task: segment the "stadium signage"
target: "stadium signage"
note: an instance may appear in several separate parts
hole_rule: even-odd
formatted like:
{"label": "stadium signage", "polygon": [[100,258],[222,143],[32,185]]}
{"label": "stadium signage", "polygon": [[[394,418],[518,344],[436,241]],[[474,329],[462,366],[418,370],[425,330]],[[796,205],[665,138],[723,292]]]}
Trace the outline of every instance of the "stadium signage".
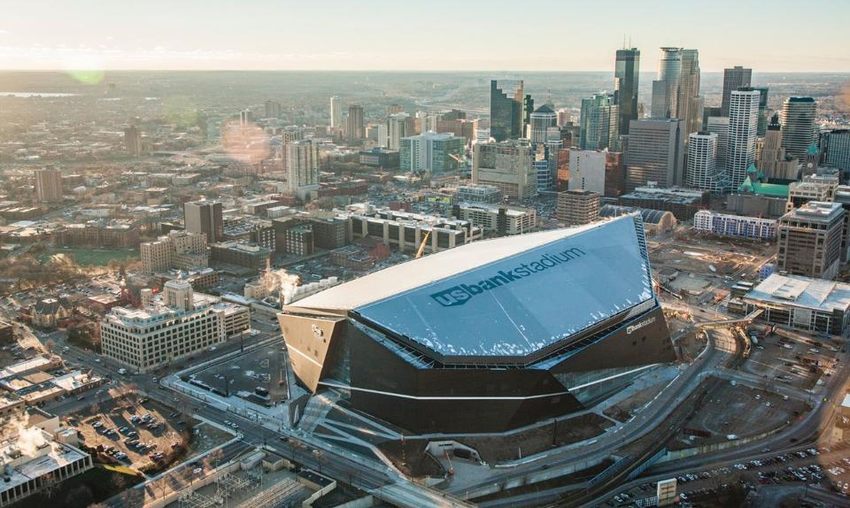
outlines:
{"label": "stadium signage", "polygon": [[637,323],[633,325],[628,326],[626,329],[627,334],[629,335],[638,330],[653,323],[657,319],[653,316]]}
{"label": "stadium signage", "polygon": [[546,253],[536,260],[528,263],[523,263],[511,269],[499,270],[492,276],[473,283],[456,285],[449,288],[429,295],[436,302],[445,307],[449,307],[463,305],[475,296],[547,270],[587,254],[583,250],[574,247],[555,253]]}

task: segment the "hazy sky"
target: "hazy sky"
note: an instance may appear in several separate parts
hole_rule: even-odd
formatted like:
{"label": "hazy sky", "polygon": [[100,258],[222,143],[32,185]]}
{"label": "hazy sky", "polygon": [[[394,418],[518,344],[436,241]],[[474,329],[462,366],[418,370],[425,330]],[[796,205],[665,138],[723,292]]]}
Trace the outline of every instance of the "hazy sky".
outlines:
{"label": "hazy sky", "polygon": [[850,1],[844,0],[581,0],[427,0],[21,0],[0,0],[0,69],[285,69],[356,70],[612,70],[614,50],[622,46],[624,33],[642,52],[642,71],[655,71],[659,45],[699,48],[703,71],[715,71],[739,63],[759,71],[825,71],[850,72]]}

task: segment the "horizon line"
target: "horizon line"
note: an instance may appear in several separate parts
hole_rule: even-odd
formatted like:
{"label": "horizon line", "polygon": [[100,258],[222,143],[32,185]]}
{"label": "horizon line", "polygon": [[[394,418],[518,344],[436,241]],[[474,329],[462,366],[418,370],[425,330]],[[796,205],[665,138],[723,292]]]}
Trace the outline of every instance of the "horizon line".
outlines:
{"label": "horizon line", "polygon": [[[465,74],[478,73],[509,73],[513,74],[522,73],[593,73],[610,72],[613,76],[613,70],[609,69],[599,70],[590,69],[574,70],[534,69],[519,70],[515,69],[485,69],[471,70],[449,69],[423,69],[419,70],[407,69],[256,69],[221,68],[176,69],[172,68],[121,68],[99,69],[79,69],[69,68],[65,69],[53,68],[0,68],[0,73],[13,72],[48,72],[57,73],[80,72],[233,72],[335,72],[344,73],[367,72],[426,73],[461,73]],[[753,74],[850,74],[850,70],[837,70],[833,71],[817,70],[792,70],[786,71],[778,70],[758,71],[752,68]],[[725,69],[721,70],[701,70],[701,73],[723,73]],[[646,70],[639,73],[653,74],[658,72],[653,70]]]}

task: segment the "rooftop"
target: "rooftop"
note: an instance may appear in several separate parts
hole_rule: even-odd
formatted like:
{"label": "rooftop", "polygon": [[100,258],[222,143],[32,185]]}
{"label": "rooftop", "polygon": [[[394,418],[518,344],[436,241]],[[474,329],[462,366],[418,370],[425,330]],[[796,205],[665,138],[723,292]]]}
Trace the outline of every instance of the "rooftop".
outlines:
{"label": "rooftop", "polygon": [[850,308],[850,285],[833,281],[793,275],[782,275],[774,273],[745,295],[745,298],[760,301],[794,305],[824,312],[831,312],[835,310],[846,311]]}
{"label": "rooftop", "polygon": [[327,290],[284,307],[286,313],[354,314],[441,356],[481,357],[524,356],[551,345],[653,298],[646,254],[636,231],[641,220],[631,215],[609,221],[577,227],[476,242],[397,265]]}

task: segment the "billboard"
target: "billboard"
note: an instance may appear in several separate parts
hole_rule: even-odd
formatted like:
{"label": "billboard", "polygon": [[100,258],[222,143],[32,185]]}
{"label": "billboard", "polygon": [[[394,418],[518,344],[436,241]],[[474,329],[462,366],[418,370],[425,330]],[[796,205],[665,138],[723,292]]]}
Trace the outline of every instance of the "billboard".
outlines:
{"label": "billboard", "polygon": [[654,298],[648,264],[640,243],[634,220],[617,220],[549,243],[355,309],[359,315],[442,356],[485,357],[524,356],[549,346],[646,301]]}

